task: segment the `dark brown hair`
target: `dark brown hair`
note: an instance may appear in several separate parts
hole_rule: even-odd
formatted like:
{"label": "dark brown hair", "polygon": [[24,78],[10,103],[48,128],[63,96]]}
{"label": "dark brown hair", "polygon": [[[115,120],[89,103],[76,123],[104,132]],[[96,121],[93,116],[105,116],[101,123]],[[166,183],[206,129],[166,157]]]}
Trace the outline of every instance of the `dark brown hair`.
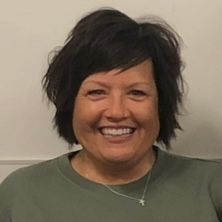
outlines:
{"label": "dark brown hair", "polygon": [[150,58],[153,64],[155,81],[158,93],[160,129],[157,141],[169,147],[171,138],[176,136],[175,129],[181,129],[177,119],[179,112],[179,108],[182,103],[183,87],[183,80],[181,75],[182,63],[180,55],[180,38],[165,21],[153,21],[145,20],[137,21],[129,17],[120,11],[113,9],[100,9],[89,14],[81,19],[73,29],[67,39],[64,46],[55,54],[43,79],[43,87],[50,101],[54,103],[56,108],[56,112],[54,118],[54,124],[58,131],[59,135],[65,139],[69,144],[78,143],[73,131],[72,120],[73,116],[74,102],[81,84],[85,78],[94,73],[104,71],[109,71],[116,68],[120,68],[125,70],[134,66]]}

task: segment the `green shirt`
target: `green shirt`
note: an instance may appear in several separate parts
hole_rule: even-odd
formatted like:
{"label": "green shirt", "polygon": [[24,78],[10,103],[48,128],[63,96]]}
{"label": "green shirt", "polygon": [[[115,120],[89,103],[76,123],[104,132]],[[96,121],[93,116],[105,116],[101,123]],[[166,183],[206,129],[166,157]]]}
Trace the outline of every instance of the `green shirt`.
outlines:
{"label": "green shirt", "polygon": [[[103,185],[95,183],[84,178],[79,175],[72,169],[69,159],[74,153],[65,154],[57,158],[28,167],[20,169],[8,176],[0,186],[0,222],[110,222],[214,222],[222,221],[222,162],[218,160],[204,160],[179,156],[171,154],[156,148],[157,154],[157,159],[153,168],[146,195],[146,205],[142,206],[136,201],[113,193]],[[136,181],[125,185],[117,186],[112,186],[112,188],[121,193],[138,198],[142,195],[146,178],[146,176]]]}

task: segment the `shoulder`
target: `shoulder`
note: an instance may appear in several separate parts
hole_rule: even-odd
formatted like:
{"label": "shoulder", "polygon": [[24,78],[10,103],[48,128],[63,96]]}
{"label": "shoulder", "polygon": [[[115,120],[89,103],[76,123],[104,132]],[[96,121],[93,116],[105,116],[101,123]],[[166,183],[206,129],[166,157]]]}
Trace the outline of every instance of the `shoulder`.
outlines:
{"label": "shoulder", "polygon": [[57,158],[54,159],[45,161],[32,165],[20,168],[11,173],[3,182],[3,184],[6,183],[8,185],[15,182],[17,183],[21,183],[23,180],[24,182],[30,179],[34,179],[39,177],[40,175],[41,177],[43,176],[47,174],[48,174],[48,172],[53,170],[53,165]]}
{"label": "shoulder", "polygon": [[192,184],[196,183],[199,187],[200,190],[200,188],[205,186],[205,187],[211,194],[213,198],[218,196],[222,201],[222,189],[221,191],[222,183],[222,159],[208,159],[192,157],[183,156],[163,151],[165,153],[167,164],[171,173],[184,181],[185,180],[187,180],[187,183],[192,183]]}
{"label": "shoulder", "polygon": [[35,164],[31,166],[21,168],[16,170],[7,177],[0,185],[0,221],[7,221],[11,214],[10,212],[16,209],[20,208],[21,204],[27,207],[32,200],[36,200],[40,197],[41,201],[53,187],[59,181],[63,181],[63,177],[58,169],[57,164],[61,159],[68,159],[68,155],[66,154],[56,158],[46,161]]}
{"label": "shoulder", "polygon": [[204,200],[202,201],[208,201],[212,202],[215,209],[218,215],[222,218],[222,159],[208,159],[184,156],[164,151],[160,151],[160,155],[161,155],[165,166],[161,168],[165,172],[164,176],[165,180],[170,182],[171,186],[172,183],[181,189],[185,192],[189,191],[196,196],[201,195]]}
{"label": "shoulder", "polygon": [[5,200],[6,199],[8,198],[12,199],[14,197],[24,193],[30,192],[34,189],[42,187],[48,184],[53,183],[54,179],[59,177],[59,172],[57,168],[57,163],[59,159],[67,157],[67,154],[64,155],[60,156],[50,160],[45,161],[29,166],[17,169],[8,176],[6,178],[0,185],[0,201],[3,196]]}
{"label": "shoulder", "polygon": [[222,165],[222,158],[216,158],[218,159],[212,158],[197,157],[187,156],[175,154],[170,153],[171,156],[175,158],[181,159],[182,161],[194,164],[198,166],[205,167],[221,167]]}
{"label": "shoulder", "polygon": [[182,181],[186,183],[194,183],[199,184],[203,183],[207,186],[213,183],[222,183],[222,159],[208,159],[193,157],[189,157],[176,154],[168,151],[164,151],[159,149],[159,158],[161,163],[161,167],[162,175],[167,178],[173,178],[178,181]]}
{"label": "shoulder", "polygon": [[[222,176],[222,163],[222,159],[208,159],[196,157],[190,157],[176,154],[167,152],[165,152],[166,158],[170,163],[171,167],[175,168],[182,169],[186,172],[191,172],[194,174],[198,173],[199,177],[202,173],[203,174],[206,176],[213,176],[219,174]],[[222,177],[220,178],[222,181]]]}

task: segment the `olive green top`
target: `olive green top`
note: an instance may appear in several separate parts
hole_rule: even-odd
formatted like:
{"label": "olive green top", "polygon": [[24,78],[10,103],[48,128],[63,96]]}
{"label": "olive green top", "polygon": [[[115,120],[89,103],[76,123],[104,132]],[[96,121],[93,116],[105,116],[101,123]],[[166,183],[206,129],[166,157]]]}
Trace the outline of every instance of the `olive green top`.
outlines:
{"label": "olive green top", "polygon": [[[70,153],[51,160],[28,167],[20,169],[8,176],[0,186],[0,222],[110,222],[214,222],[222,221],[222,160],[204,160],[177,156],[155,148],[157,155],[157,159],[152,171],[145,198],[147,203],[143,206],[136,201],[113,193],[108,188],[103,185],[95,183],[84,178],[77,174],[72,168],[69,159],[76,153]],[[117,186],[112,186],[112,189],[126,195],[140,198],[142,195],[147,176],[136,181],[125,185]]]}

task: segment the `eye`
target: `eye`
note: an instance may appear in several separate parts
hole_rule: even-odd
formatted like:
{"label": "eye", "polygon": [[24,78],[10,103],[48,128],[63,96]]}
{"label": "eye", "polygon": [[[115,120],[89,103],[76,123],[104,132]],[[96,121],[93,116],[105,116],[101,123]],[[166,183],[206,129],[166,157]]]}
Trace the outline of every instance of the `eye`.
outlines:
{"label": "eye", "polygon": [[144,90],[136,89],[132,89],[131,91],[130,89],[129,96],[130,98],[137,101],[140,100],[138,101],[145,99],[145,98],[147,95],[147,94]]}
{"label": "eye", "polygon": [[146,96],[146,92],[145,92],[142,90],[135,89],[130,91],[130,95],[132,95],[137,97]]}
{"label": "eye", "polygon": [[87,96],[91,98],[92,99],[97,99],[102,98],[106,95],[106,91],[102,89],[92,89],[94,90],[90,90],[87,92]]}
{"label": "eye", "polygon": [[88,95],[101,95],[105,93],[105,91],[101,89],[97,89],[93,90],[89,90],[88,92]]}

